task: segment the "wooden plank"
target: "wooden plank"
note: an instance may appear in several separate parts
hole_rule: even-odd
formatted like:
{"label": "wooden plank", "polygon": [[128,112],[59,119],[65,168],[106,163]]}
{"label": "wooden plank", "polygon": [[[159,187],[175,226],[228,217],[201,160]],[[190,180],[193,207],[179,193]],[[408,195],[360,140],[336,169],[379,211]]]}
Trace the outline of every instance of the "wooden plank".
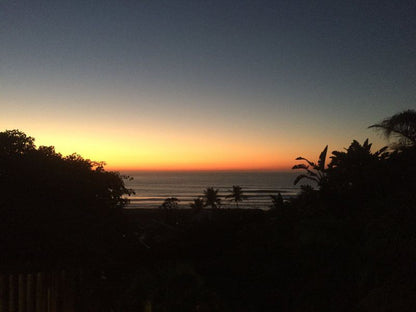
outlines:
{"label": "wooden plank", "polygon": [[8,297],[7,299],[8,291],[8,276],[4,274],[1,274],[0,277],[0,312],[7,312],[8,304]]}
{"label": "wooden plank", "polygon": [[73,274],[71,274],[71,271],[67,270],[63,270],[61,273],[62,289],[61,287],[62,297],[62,305],[60,308],[60,312],[72,312],[75,310],[74,305],[74,297],[73,295],[74,291],[73,289],[75,285],[74,286]]}
{"label": "wooden plank", "polygon": [[57,312],[57,276],[56,272],[51,272],[50,275],[50,290],[51,288],[50,297],[50,312]]}
{"label": "wooden plank", "polygon": [[43,273],[39,272],[36,274],[35,289],[36,296],[35,303],[35,311],[38,312],[44,312],[45,310],[45,304],[44,306],[45,299],[45,295],[43,277]]}
{"label": "wooden plank", "polygon": [[46,300],[46,312],[52,312],[51,309],[51,287],[52,289],[51,282],[51,274],[49,273],[45,273],[45,285],[47,293]]}
{"label": "wooden plank", "polygon": [[28,273],[26,277],[26,312],[34,312],[34,294],[35,296],[34,289],[34,277],[32,273]]}
{"label": "wooden plank", "polygon": [[18,275],[18,312],[25,312],[26,306],[26,289],[25,278],[25,274],[21,273],[19,274]]}
{"label": "wooden plank", "polygon": [[16,284],[16,279],[14,275],[10,273],[9,278],[9,312],[16,312],[16,297],[17,293]]}
{"label": "wooden plank", "polygon": [[150,300],[146,300],[144,306],[144,312],[152,312],[152,305]]}

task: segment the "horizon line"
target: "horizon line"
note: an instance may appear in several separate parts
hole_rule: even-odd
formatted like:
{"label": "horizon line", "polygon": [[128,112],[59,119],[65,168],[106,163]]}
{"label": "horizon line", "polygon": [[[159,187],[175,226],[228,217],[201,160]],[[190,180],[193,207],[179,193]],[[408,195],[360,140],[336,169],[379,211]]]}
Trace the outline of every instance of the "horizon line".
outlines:
{"label": "horizon line", "polygon": [[167,168],[151,168],[147,169],[141,168],[113,168],[109,167],[111,168],[106,168],[107,171],[130,172],[292,172],[292,168],[248,168],[250,169],[244,168],[214,168],[210,169],[204,168],[191,168],[193,169],[175,168],[171,169]]}

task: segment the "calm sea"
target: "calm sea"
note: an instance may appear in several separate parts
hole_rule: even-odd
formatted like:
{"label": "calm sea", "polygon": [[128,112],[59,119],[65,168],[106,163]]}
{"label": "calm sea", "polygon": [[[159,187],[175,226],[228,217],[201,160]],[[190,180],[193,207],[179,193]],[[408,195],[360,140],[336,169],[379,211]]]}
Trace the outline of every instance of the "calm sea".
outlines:
{"label": "calm sea", "polygon": [[239,204],[240,208],[255,208],[268,209],[271,203],[270,195],[276,195],[279,191],[285,199],[295,196],[299,191],[299,187],[293,185],[293,181],[299,173],[295,172],[223,172],[203,171],[205,172],[121,172],[134,178],[132,181],[126,181],[127,187],[135,190],[135,195],[130,196],[130,203],[126,208],[158,208],[167,197],[175,197],[179,199],[179,208],[189,208],[189,204],[195,199],[199,197],[203,197],[203,191],[208,187],[213,187],[219,190],[219,194],[221,198],[222,208],[230,208],[235,207],[235,203],[224,197],[230,193],[233,185],[238,185],[242,187],[243,192],[248,198]]}

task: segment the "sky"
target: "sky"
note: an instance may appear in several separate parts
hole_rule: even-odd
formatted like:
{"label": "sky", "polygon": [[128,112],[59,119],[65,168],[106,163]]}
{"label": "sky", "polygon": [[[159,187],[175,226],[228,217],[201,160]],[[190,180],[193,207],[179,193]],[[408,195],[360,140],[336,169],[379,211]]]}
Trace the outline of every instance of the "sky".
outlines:
{"label": "sky", "polygon": [[296,1],[283,1],[138,0],[71,0],[0,0],[0,130],[18,129],[35,138],[37,145],[53,145],[63,156],[76,152],[86,158],[105,162],[110,170],[212,170],[245,169],[288,170],[296,163],[295,158],[301,155],[315,160],[323,148],[329,144],[329,151],[347,148],[353,139],[363,142],[368,137],[376,149],[389,143],[368,127],[402,110],[416,108],[416,3],[412,1]]}

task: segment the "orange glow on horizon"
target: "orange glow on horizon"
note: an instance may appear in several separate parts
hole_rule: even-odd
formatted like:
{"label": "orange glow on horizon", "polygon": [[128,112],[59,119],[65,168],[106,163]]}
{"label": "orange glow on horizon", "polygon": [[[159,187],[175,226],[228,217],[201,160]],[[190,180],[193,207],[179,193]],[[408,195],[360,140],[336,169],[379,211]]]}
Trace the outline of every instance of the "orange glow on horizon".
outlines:
{"label": "orange glow on horizon", "polygon": [[146,166],[124,165],[120,166],[114,165],[109,165],[105,166],[106,170],[111,171],[173,171],[289,171],[293,165],[277,165],[273,166],[249,165],[246,166],[233,164],[228,164],[218,164],[190,165],[186,166],[182,165],[172,165],[166,164],[155,166]]}
{"label": "orange glow on horizon", "polygon": [[[35,146],[54,146],[56,151],[64,156],[76,153],[87,159],[106,162],[105,169],[109,171],[247,171],[290,171],[293,165],[297,164],[296,157],[301,156],[312,160],[316,159],[324,146],[311,140],[299,144],[289,135],[285,137],[253,137],[245,136],[238,138],[219,135],[215,133],[211,136],[202,136],[198,131],[192,132],[170,134],[166,131],[152,132],[137,128],[122,134],[118,129],[111,129],[106,132],[99,131],[99,127],[89,131],[84,128],[65,125],[57,127],[53,132],[41,125],[19,130],[35,138]],[[10,130],[17,127],[6,127]]]}
{"label": "orange glow on horizon", "polygon": [[98,161],[104,161],[106,170],[119,171],[221,171],[228,170],[232,171],[243,170],[288,170],[293,166],[295,157],[288,147],[277,149],[275,143],[269,142],[263,139],[246,137],[232,140],[214,133],[211,137],[203,136],[199,132],[191,133],[178,133],[172,134],[162,131],[149,133],[147,129],[134,129],[122,135],[116,130],[111,130],[105,133],[100,132],[98,127],[91,131],[87,131],[81,127],[74,129],[73,125],[63,125],[54,131],[40,127],[31,127],[31,129],[19,129],[34,138],[36,146],[54,146],[56,151],[65,156],[76,153],[87,159]]}
{"label": "orange glow on horizon", "polygon": [[[106,128],[98,121],[93,120],[89,123],[66,123],[60,120],[46,121],[39,123],[31,123],[28,119],[25,128],[18,127],[13,123],[5,124],[6,129],[19,129],[28,135],[34,137],[36,146],[54,146],[56,151],[65,156],[76,153],[87,159],[106,162],[106,170],[121,171],[253,171],[289,171],[296,164],[295,157],[302,156],[315,161],[324,146],[318,139],[303,140],[300,144],[298,138],[302,136],[295,131],[291,132],[267,132],[263,135],[252,133],[244,128],[232,129],[228,133],[214,129],[210,130],[203,128],[183,128],[173,131],[169,126],[161,125],[153,130],[147,123],[130,125],[126,128],[116,125]],[[348,146],[346,142],[340,146]],[[330,147],[335,145],[328,142]]]}
{"label": "orange glow on horizon", "polygon": [[209,155],[193,155],[189,156],[184,153],[164,158],[161,156],[153,155],[154,158],[143,158],[135,160],[128,160],[112,159],[107,162],[107,170],[126,171],[206,171],[210,170],[215,171],[231,170],[229,171],[242,170],[288,170],[293,166],[294,162],[292,161],[293,157],[275,157],[268,155],[257,155],[253,153],[245,157],[240,156],[239,158],[233,159],[234,154],[225,154],[222,158]]}
{"label": "orange glow on horizon", "polygon": [[107,170],[126,171],[217,171],[260,170],[290,170],[294,163],[293,161],[294,157],[291,155],[270,151],[260,149],[256,150],[241,147],[237,152],[221,149],[216,149],[212,151],[207,151],[193,152],[184,148],[177,150],[173,150],[169,153],[150,149],[149,153],[137,154],[137,158],[129,156],[121,157],[107,158]]}

